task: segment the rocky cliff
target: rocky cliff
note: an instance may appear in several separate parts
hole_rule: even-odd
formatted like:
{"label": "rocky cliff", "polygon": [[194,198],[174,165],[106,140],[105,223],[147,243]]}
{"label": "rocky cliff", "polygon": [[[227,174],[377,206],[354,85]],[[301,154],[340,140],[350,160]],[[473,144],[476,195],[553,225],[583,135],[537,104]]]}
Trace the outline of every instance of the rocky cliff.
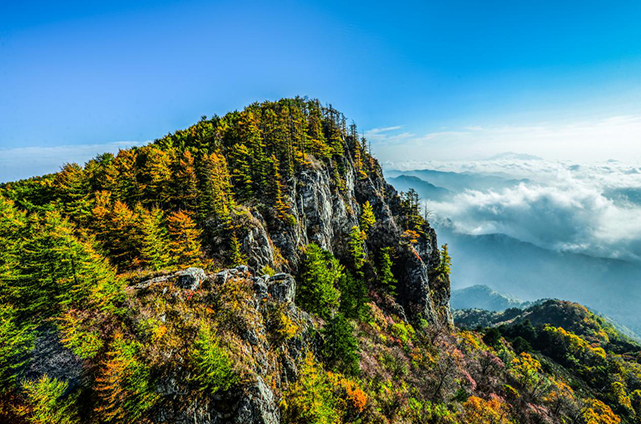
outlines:
{"label": "rocky cliff", "polygon": [[[295,219],[295,224],[291,226],[284,225],[271,214],[272,210],[263,215],[258,208],[250,208],[249,214],[236,216],[238,227],[242,229],[242,247],[251,268],[258,272],[265,266],[297,274],[303,247],[313,242],[343,261],[348,261],[348,236],[352,228],[359,225],[362,205],[368,202],[372,205],[376,221],[366,242],[368,252],[378,252],[382,247],[393,246],[396,254],[394,272],[399,281],[398,300],[412,319],[421,318],[438,325],[451,325],[452,321],[449,305],[450,288],[448,278],[434,272],[440,262],[437,235],[427,222],[422,223],[423,231],[414,244],[405,240],[402,224],[403,212],[399,195],[393,187],[385,181],[381,168],[372,158],[372,169],[365,178],[357,174],[352,156],[345,155],[336,166],[344,170],[343,186],[338,188],[333,175],[336,170],[313,161],[299,170],[287,184],[291,189],[285,196]],[[211,240],[210,248],[216,251],[219,240]],[[370,267],[367,272],[373,274],[377,271]]]}

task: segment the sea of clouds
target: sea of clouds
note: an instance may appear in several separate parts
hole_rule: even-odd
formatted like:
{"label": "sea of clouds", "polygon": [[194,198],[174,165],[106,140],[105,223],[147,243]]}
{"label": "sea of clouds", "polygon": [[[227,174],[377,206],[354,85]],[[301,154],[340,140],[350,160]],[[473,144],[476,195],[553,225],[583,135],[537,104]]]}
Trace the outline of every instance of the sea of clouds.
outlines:
{"label": "sea of clouds", "polygon": [[548,249],[581,253],[593,256],[641,261],[641,166],[612,160],[603,162],[583,163],[565,161],[523,160],[512,158],[506,159],[460,162],[420,162],[388,163],[385,168],[403,170],[426,169],[498,176],[508,179],[525,180],[507,188],[501,187],[484,191],[466,190],[454,194],[442,202],[426,201],[428,207],[439,225],[451,225],[456,232],[473,235],[501,233]]}

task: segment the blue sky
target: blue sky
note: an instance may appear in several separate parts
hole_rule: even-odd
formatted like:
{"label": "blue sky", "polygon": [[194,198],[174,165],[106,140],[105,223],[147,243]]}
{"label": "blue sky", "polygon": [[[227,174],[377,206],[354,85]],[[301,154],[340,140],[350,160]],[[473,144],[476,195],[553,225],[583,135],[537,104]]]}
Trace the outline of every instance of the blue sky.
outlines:
{"label": "blue sky", "polygon": [[[540,154],[562,158],[573,155],[580,138],[562,148],[553,147],[565,141],[553,135],[584,124],[582,134],[597,123],[637,119],[641,114],[641,2],[546,1],[430,1],[426,2],[290,1],[19,1],[0,0],[0,168],[0,180],[48,170],[44,165],[8,170],[8,160],[36,155],[39,148],[54,155],[108,147],[117,142],[144,142],[195,122],[202,115],[222,114],[257,100],[304,94],[334,105],[371,134],[381,158],[397,161],[407,152],[397,146],[420,146],[423,155],[446,159],[482,157],[504,149]],[[607,127],[600,139],[595,139],[577,158],[596,159],[605,153],[596,148],[603,137],[615,140],[611,157],[638,159],[636,127]],[[530,137],[530,128],[545,129],[547,144]]]}

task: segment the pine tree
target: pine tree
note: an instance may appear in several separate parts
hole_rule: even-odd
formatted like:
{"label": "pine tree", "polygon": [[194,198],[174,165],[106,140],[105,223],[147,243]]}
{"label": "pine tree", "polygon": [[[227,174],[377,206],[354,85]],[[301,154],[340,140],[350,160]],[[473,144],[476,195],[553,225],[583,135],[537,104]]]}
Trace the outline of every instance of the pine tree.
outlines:
{"label": "pine tree", "polygon": [[139,235],[140,257],[141,266],[157,271],[168,267],[171,259],[168,250],[169,246],[167,230],[164,225],[164,215],[162,210],[158,208],[147,210],[142,207],[138,209],[139,225],[138,224]]}
{"label": "pine tree", "polygon": [[287,219],[289,215],[289,207],[284,203],[283,196],[283,186],[281,180],[279,161],[274,154],[269,160],[270,164],[270,183],[266,190],[268,197],[272,199],[274,208],[278,211],[278,217],[282,220]]}
{"label": "pine tree", "polygon": [[393,274],[392,269],[393,264],[391,258],[390,252],[391,248],[390,247],[386,247],[381,249],[380,255],[379,278],[380,283],[391,296],[396,296],[397,280]]}
{"label": "pine tree", "polygon": [[82,167],[74,163],[64,165],[61,171],[55,175],[55,191],[59,194],[62,205],[62,209],[65,214],[77,220],[82,221],[90,215],[91,206],[89,199],[89,181]]}
{"label": "pine tree", "polygon": [[18,414],[27,420],[30,424],[48,424],[52,423],[61,424],[75,424],[81,422],[78,418],[76,408],[77,396],[67,396],[68,388],[68,383],[65,381],[60,381],[55,378],[50,378],[45,374],[38,380],[32,381],[28,380],[23,382],[23,390],[25,394],[26,405],[22,405],[18,407]]}
{"label": "pine tree", "polygon": [[363,231],[367,235],[371,227],[375,224],[376,220],[375,216],[373,212],[373,209],[369,201],[366,201],[362,208],[361,216],[360,221],[360,225]]}
{"label": "pine tree", "polygon": [[242,200],[247,200],[251,198],[253,193],[253,186],[251,166],[249,160],[251,156],[250,150],[243,144],[239,144],[234,146],[231,154],[233,166],[232,176],[234,184],[237,189],[238,197]]}
{"label": "pine tree", "polygon": [[190,151],[186,150],[179,159],[175,173],[175,181],[173,193],[173,203],[179,208],[184,210],[193,211],[197,210],[198,190],[198,181],[194,158]]}
{"label": "pine tree", "polygon": [[247,261],[241,250],[241,246],[240,244],[235,230],[234,230],[230,239],[230,257],[232,266],[238,266],[246,263]]}
{"label": "pine tree", "polygon": [[115,167],[117,171],[118,178],[116,188],[114,191],[117,199],[132,205],[140,201],[141,193],[140,183],[138,181],[138,170],[136,165],[137,155],[133,149],[128,149],[124,150],[120,150],[114,161]]}
{"label": "pine tree", "polygon": [[324,337],[323,350],[323,357],[329,367],[342,373],[354,375],[360,370],[358,353],[359,349],[358,342],[354,334],[354,328],[342,313],[336,313],[325,326],[322,331]]}
{"label": "pine tree", "polygon": [[116,201],[110,214],[110,225],[105,238],[105,245],[109,251],[115,263],[119,269],[129,269],[134,267],[137,263],[140,255],[138,246],[136,242],[136,227],[138,223],[138,217],[126,204],[120,201]]}
{"label": "pine tree", "polygon": [[350,232],[349,235],[348,247],[355,269],[358,270],[364,265],[365,261],[365,254],[363,246],[363,243],[365,239],[365,234],[355,225]]}
{"label": "pine tree", "polygon": [[328,158],[331,154],[331,150],[327,143],[325,136],[323,132],[322,117],[319,104],[315,103],[310,103],[309,107],[310,107],[307,124],[309,139],[309,148],[305,150],[308,151],[319,159],[323,159]]}
{"label": "pine tree", "polygon": [[202,251],[200,243],[200,239],[201,233],[192,219],[185,211],[178,211],[172,213],[168,218],[170,239],[169,246],[169,250],[172,262],[179,267],[202,266]]}
{"label": "pine tree", "polygon": [[[200,200],[200,214],[202,221],[212,216],[223,222],[228,223],[231,217],[231,212],[234,208],[233,191],[231,184],[226,160],[223,155],[215,153],[208,154],[204,153],[199,163],[199,169],[200,189],[201,193]],[[251,181],[247,184],[251,185]]]}
{"label": "pine tree", "polygon": [[340,292],[336,289],[336,284],[343,274],[343,268],[338,261],[329,252],[325,251],[315,244],[311,244],[306,247],[302,265],[301,279],[299,290],[297,294],[297,300],[306,311],[317,314],[324,318],[328,318],[331,314],[331,311],[338,305],[340,297]]}
{"label": "pine tree", "polygon": [[247,147],[250,153],[247,158],[250,166],[249,169],[252,181],[254,182],[255,186],[261,188],[265,186],[267,177],[267,164],[265,146],[261,131],[260,131],[258,118],[252,110],[246,110],[241,113],[241,118],[238,124],[241,140]]}
{"label": "pine tree", "polygon": [[18,310],[14,305],[7,303],[7,298],[3,296],[0,306],[0,397],[13,389],[20,379],[24,366],[28,359],[28,355],[33,347],[35,336],[34,327],[21,318]]}
{"label": "pine tree", "polygon": [[201,325],[198,334],[194,343],[195,348],[192,355],[192,361],[194,362],[196,370],[196,379],[199,383],[201,389],[212,395],[221,390],[225,391],[238,382],[238,377],[234,369],[234,365],[228,353],[221,345],[212,328],[206,325]]}
{"label": "pine tree", "polygon": [[153,407],[159,398],[150,382],[150,371],[146,361],[140,359],[141,345],[134,341],[126,340],[122,333],[118,332],[115,336],[105,360],[99,369],[100,373],[96,380],[96,391],[100,402],[95,409],[101,421],[109,423],[134,422],[140,422],[146,411]]}
{"label": "pine tree", "polygon": [[152,145],[145,148],[144,153],[146,153],[144,174],[147,178],[147,182],[143,187],[145,195],[146,205],[167,205],[171,198],[171,184],[172,174],[171,170],[172,154],[172,150],[167,149],[162,150]]}
{"label": "pine tree", "polygon": [[448,251],[448,244],[441,245],[440,260],[437,271],[445,275],[450,275],[451,271],[451,258]]}
{"label": "pine tree", "polygon": [[358,319],[365,319],[367,314],[368,291],[362,272],[357,272],[356,277],[350,272],[347,269],[338,281],[338,285],[340,292],[340,304],[339,311],[349,318]]}

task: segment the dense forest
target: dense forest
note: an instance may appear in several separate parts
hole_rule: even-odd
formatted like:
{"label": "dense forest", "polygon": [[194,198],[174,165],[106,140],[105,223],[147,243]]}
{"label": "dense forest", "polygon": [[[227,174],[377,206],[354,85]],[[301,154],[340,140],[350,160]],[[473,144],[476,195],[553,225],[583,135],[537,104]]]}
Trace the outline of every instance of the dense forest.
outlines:
{"label": "dense forest", "polygon": [[[382,179],[382,173],[365,140],[340,112],[315,100],[296,98],[254,104],[221,117],[202,118],[197,124],[143,146],[101,155],[83,165],[65,164],[58,173],[0,185],[0,421],[22,423],[196,422],[317,423],[598,423],[641,422],[641,348],[579,305],[562,303],[533,312],[529,320],[485,320],[464,330],[456,329],[448,317],[449,276],[452,260],[423,216],[416,192],[398,194]],[[410,284],[422,271],[428,279],[418,289]]]}

